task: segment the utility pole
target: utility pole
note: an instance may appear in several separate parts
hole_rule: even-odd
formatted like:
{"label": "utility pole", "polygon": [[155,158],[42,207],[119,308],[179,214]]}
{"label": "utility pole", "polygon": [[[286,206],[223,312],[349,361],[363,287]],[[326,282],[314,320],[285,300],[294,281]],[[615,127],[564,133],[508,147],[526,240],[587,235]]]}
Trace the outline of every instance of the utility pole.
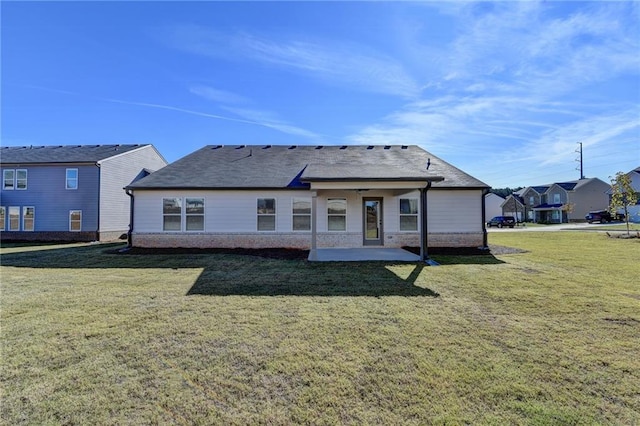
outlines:
{"label": "utility pole", "polygon": [[579,146],[579,148],[577,148],[575,152],[579,153],[579,159],[576,159],[576,161],[579,161],[580,165],[580,169],[579,167],[580,173],[580,179],[584,179],[585,177],[583,171],[583,155],[582,142],[578,142]]}

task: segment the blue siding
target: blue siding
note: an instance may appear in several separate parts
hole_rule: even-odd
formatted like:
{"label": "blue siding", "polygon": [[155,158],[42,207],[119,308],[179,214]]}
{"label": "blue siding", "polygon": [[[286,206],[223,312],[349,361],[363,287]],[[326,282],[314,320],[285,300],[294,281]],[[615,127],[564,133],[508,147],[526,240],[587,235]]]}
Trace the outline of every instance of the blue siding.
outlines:
{"label": "blue siding", "polygon": [[[24,169],[28,170],[27,190],[0,190],[0,205],[7,207],[12,206],[35,206],[35,231],[69,231],[69,210],[82,210],[82,231],[97,231],[98,225],[99,169],[96,165],[61,166],[57,165],[19,166],[10,166],[4,165],[1,169]],[[67,168],[78,168],[78,189],[69,191],[65,188]]]}

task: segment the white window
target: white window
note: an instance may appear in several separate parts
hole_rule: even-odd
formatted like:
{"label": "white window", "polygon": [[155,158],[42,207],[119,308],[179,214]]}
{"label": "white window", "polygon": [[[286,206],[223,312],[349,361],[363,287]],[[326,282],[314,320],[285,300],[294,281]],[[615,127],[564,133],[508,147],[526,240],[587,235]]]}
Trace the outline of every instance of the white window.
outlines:
{"label": "white window", "polygon": [[553,210],[552,213],[552,219],[555,220],[560,220],[560,211],[558,210]]}
{"label": "white window", "polygon": [[23,207],[22,212],[23,212],[22,221],[22,227],[23,231],[34,231],[35,213],[35,207]]}
{"label": "white window", "polygon": [[311,198],[295,198],[294,196],[292,204],[292,227],[293,231],[307,231],[311,230]]}
{"label": "white window", "polygon": [[15,170],[4,170],[3,173],[3,189],[6,190],[13,190],[15,186]]}
{"label": "white window", "polygon": [[327,201],[327,211],[328,231],[346,231],[346,224],[347,202],[346,198],[329,198]]}
{"label": "white window", "polygon": [[4,206],[0,206],[0,231],[5,231],[6,223],[6,209]]}
{"label": "white window", "polygon": [[163,231],[181,231],[182,202],[181,198],[163,198]]}
{"label": "white window", "polygon": [[72,232],[80,232],[82,229],[82,210],[71,210],[69,213],[69,230]]}
{"label": "white window", "polygon": [[27,170],[25,169],[17,169],[16,172],[16,184],[15,186],[17,190],[26,190],[27,188]]}
{"label": "white window", "polygon": [[275,231],[276,227],[276,204],[275,199],[271,198],[261,198],[257,200],[257,227],[258,231]]}
{"label": "white window", "polygon": [[78,188],[78,169],[66,169],[66,181],[65,185],[66,189],[70,190],[74,190]]}
{"label": "white window", "polygon": [[555,204],[559,204],[561,203],[560,194],[558,193],[554,193],[553,196],[553,203]]}
{"label": "white window", "polygon": [[9,206],[9,231],[19,231],[20,229],[20,207],[13,206]]}
{"label": "white window", "polygon": [[418,231],[418,199],[414,198],[409,199],[401,198],[400,201],[400,231]]}
{"label": "white window", "polygon": [[185,198],[186,231],[204,231],[204,198]]}

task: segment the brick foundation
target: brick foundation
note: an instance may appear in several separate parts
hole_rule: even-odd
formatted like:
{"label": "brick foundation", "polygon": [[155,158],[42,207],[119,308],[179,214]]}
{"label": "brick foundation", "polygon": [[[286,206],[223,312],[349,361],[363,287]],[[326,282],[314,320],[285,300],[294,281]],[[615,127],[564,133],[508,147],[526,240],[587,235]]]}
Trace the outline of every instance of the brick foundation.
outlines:
{"label": "brick foundation", "polygon": [[[133,247],[150,248],[165,248],[170,247],[193,248],[285,248],[310,249],[311,241],[311,235],[307,233],[207,233],[173,234],[169,233],[133,233],[132,242]],[[428,240],[430,247],[478,247],[483,245],[483,233],[429,233]],[[363,247],[362,233],[318,233],[317,238],[317,248],[338,248]],[[420,235],[415,233],[385,233],[384,247],[393,248],[408,246],[420,246]]]}

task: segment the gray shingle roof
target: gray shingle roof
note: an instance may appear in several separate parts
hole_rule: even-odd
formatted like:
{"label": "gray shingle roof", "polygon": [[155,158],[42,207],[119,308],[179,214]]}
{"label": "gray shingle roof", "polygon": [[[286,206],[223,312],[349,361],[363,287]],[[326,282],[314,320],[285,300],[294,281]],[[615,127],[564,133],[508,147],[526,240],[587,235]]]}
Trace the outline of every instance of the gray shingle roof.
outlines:
{"label": "gray shingle roof", "polygon": [[130,144],[128,145],[76,145],[54,146],[38,146],[4,147],[0,148],[0,164],[24,164],[57,163],[92,163],[148,145]]}
{"label": "gray shingle roof", "polygon": [[[440,180],[444,178],[443,182],[435,182],[433,187],[484,188],[489,186],[416,146],[298,146],[276,145],[231,146],[209,145],[177,161],[128,187],[134,189],[240,189],[263,188],[307,188],[310,181],[341,180]],[[430,159],[430,168],[425,167]]]}

